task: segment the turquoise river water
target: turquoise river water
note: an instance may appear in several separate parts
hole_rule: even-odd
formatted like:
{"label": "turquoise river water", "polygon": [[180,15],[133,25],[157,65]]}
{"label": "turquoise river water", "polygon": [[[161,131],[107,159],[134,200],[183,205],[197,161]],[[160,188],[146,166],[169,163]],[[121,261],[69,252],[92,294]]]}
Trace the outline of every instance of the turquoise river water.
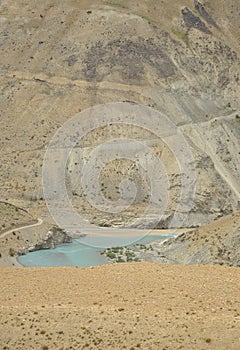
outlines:
{"label": "turquoise river water", "polygon": [[[107,259],[102,255],[100,254],[103,249],[97,248],[84,244],[84,237],[82,238],[73,240],[72,243],[60,245],[54,249],[46,250],[40,250],[35,252],[29,253],[18,258],[19,263],[24,266],[33,267],[39,267],[62,266],[94,266],[106,264],[108,263]],[[162,235],[148,236],[142,237],[138,240],[134,242],[144,244],[149,243],[154,240],[164,240],[176,235],[171,235]],[[116,242],[115,246],[120,245],[120,241]]]}

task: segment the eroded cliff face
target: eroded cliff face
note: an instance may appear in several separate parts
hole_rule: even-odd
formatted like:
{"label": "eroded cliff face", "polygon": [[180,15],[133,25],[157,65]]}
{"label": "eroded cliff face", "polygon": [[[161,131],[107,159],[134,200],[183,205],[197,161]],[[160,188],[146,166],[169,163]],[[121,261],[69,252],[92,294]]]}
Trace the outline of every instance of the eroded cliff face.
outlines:
{"label": "eroded cliff face", "polygon": [[23,255],[29,253],[27,252],[32,252],[40,250],[45,250],[57,248],[55,247],[62,244],[70,243],[72,242],[72,238],[63,230],[60,228],[56,227],[52,227],[45,235],[42,239],[37,242],[33,244],[29,244],[27,245],[22,248],[16,250],[16,254],[19,255]]}
{"label": "eroded cliff face", "polygon": [[[5,0],[0,3],[1,43],[1,155],[1,197],[5,200],[31,209],[35,216],[46,210],[43,200],[42,185],[42,162],[49,142],[57,129],[67,120],[78,112],[99,104],[122,101],[129,101],[151,107],[167,116],[185,137],[194,157],[196,173],[196,195],[185,226],[195,226],[239,208],[240,184],[238,177],[240,164],[239,152],[240,126],[238,115],[239,105],[239,24],[240,5],[235,1],[155,1],[64,1],[19,1]],[[100,225],[123,226],[142,213],[149,200],[150,185],[145,172],[132,161],[114,160],[102,169],[99,180],[102,193],[109,201],[117,201],[121,194],[119,183],[127,177],[136,184],[136,199],[128,209],[119,214],[110,214],[96,209],[89,204],[79,182],[79,162],[77,150],[73,150],[68,161],[66,175],[69,196],[77,210],[91,222]],[[169,181],[168,190],[169,194],[168,207],[158,226],[167,228],[176,209],[181,188],[181,178],[184,173],[169,147],[146,129],[108,126],[92,132],[84,137],[77,146],[81,151],[83,161],[100,144],[118,137],[129,138],[143,142],[164,162]],[[138,227],[147,227],[157,214],[153,210],[143,222],[138,222]],[[138,157],[145,163],[144,153],[139,152]],[[156,206],[159,198],[154,198]]]}
{"label": "eroded cliff face", "polygon": [[240,219],[240,212],[236,212],[226,216],[192,231],[184,233],[177,237],[161,243],[155,242],[152,245],[153,250],[147,250],[139,255],[144,260],[149,260],[158,261],[163,263],[186,264],[206,264],[232,266],[240,267],[240,254],[239,250],[240,240],[240,231],[239,227]]}

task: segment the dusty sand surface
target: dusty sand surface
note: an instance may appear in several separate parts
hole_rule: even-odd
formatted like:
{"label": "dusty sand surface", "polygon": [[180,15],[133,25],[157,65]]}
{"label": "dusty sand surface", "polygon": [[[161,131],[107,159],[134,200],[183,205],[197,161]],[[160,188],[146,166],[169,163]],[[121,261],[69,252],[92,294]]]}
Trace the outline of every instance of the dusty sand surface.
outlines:
{"label": "dusty sand surface", "polygon": [[0,293],[1,302],[0,325],[0,349],[135,349],[154,349],[158,350],[169,349],[240,349],[240,269],[227,267],[162,265],[155,263],[133,263],[131,264],[119,264],[90,268],[43,268],[39,269],[29,268],[0,268],[2,286]]}
{"label": "dusty sand surface", "polygon": [[99,236],[108,237],[106,236],[113,237],[114,235],[118,235],[122,237],[134,237],[153,236],[165,235],[180,234],[192,231],[192,229],[190,228],[174,229],[139,229],[130,228],[132,229],[116,228],[108,229],[108,231],[104,230],[101,234],[101,228],[96,227],[96,228],[86,230],[82,232],[90,235],[94,237]]}

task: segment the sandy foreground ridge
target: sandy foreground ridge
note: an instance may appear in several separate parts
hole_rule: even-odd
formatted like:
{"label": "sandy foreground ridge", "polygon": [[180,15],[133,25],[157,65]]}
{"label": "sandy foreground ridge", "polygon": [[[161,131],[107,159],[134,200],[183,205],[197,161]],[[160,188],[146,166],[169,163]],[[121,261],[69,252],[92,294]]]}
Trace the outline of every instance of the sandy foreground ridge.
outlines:
{"label": "sandy foreground ridge", "polygon": [[1,303],[0,324],[0,343],[2,349],[143,349],[240,349],[240,269],[215,266],[191,266],[161,265],[157,263],[132,263],[130,264],[113,264],[99,267],[85,268],[15,268],[17,269],[5,268],[0,269],[2,285],[0,292]]}

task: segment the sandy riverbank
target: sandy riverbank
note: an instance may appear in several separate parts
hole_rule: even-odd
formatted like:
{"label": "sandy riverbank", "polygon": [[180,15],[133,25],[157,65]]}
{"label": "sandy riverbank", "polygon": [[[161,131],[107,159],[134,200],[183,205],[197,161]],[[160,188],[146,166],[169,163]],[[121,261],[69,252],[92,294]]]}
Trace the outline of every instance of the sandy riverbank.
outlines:
{"label": "sandy riverbank", "polygon": [[[117,237],[115,236],[124,237],[143,237],[149,235],[147,236],[171,235],[175,234],[177,235],[181,234],[185,232],[189,232],[194,229],[190,228],[174,229],[141,229],[110,228],[92,227],[94,228],[89,228],[81,230],[82,231],[78,233],[80,234],[74,233],[74,238],[81,238],[82,236],[89,237]],[[71,231],[69,231],[70,236],[71,235]]]}
{"label": "sandy riverbank", "polygon": [[18,257],[5,257],[0,259],[0,268],[3,267],[22,267],[22,266],[19,262],[17,258]]}

